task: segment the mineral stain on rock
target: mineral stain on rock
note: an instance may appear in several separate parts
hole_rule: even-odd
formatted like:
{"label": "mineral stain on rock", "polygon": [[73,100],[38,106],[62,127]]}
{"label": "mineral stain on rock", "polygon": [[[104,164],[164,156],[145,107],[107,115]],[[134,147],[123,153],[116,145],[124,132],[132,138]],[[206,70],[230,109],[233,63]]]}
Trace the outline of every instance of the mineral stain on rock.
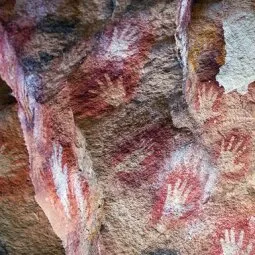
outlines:
{"label": "mineral stain on rock", "polygon": [[51,33],[64,34],[69,34],[73,32],[79,23],[80,22],[76,19],[70,19],[62,17],[57,16],[46,16],[37,26],[37,27],[41,32],[46,33]]}
{"label": "mineral stain on rock", "polygon": [[17,0],[0,2],[0,119],[0,241],[0,254],[66,255],[226,255],[255,254],[255,212],[254,197],[255,175],[254,170],[255,122],[254,43],[255,39],[254,20],[254,0],[228,0],[147,0]]}
{"label": "mineral stain on rock", "polygon": [[31,56],[28,56],[22,59],[22,64],[24,68],[24,70],[28,71],[29,72],[38,72],[42,70],[43,65],[40,61],[35,58]]}
{"label": "mineral stain on rock", "polygon": [[180,253],[175,250],[169,249],[157,249],[155,250],[146,252],[141,254],[142,255],[181,255]]}
{"label": "mineral stain on rock", "polygon": [[40,50],[39,55],[40,61],[43,62],[41,63],[46,65],[55,57],[46,52],[41,52]]}
{"label": "mineral stain on rock", "polygon": [[5,245],[0,241],[0,255],[7,255],[10,253],[8,253]]}
{"label": "mineral stain on rock", "polygon": [[[49,66],[50,61],[54,59],[54,56],[46,52],[43,52],[39,51],[38,53],[39,57],[27,56],[22,59],[22,64],[25,70],[29,72],[40,72],[44,69],[43,68],[47,67],[48,64]],[[55,54],[57,53],[56,51]]]}

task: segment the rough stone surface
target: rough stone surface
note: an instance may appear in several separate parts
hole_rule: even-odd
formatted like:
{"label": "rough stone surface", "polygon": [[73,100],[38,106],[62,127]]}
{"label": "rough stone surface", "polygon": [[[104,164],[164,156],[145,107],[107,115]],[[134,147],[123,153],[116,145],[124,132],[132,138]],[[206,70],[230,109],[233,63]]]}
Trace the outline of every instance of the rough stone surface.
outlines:
{"label": "rough stone surface", "polygon": [[0,208],[1,212],[0,253],[7,254],[128,255],[255,255],[255,176],[254,172],[255,92],[253,41],[255,37],[253,1],[203,0],[160,0],[156,1],[138,0],[49,0],[42,1],[24,0],[6,1],[0,2],[0,75],[2,80],[0,84]]}
{"label": "rough stone surface", "polygon": [[1,96],[3,105],[1,105],[0,118],[0,195],[0,223],[1,227],[0,236],[0,254],[46,254],[44,255],[53,254],[64,254],[63,248],[61,247],[61,243],[55,235],[48,221],[43,212],[34,199],[34,191],[29,176],[29,170],[28,157],[21,131],[19,121],[17,115],[17,105],[13,99],[9,94],[9,90],[4,90],[3,84]]}
{"label": "rough stone surface", "polygon": [[247,92],[249,84],[255,80],[255,67],[254,69],[255,58],[253,52],[255,52],[255,47],[253,42],[255,41],[255,17],[254,8],[252,8],[252,1],[247,1],[243,3],[239,7],[235,6],[234,10],[227,8],[224,13],[223,26],[225,42],[225,47],[226,53],[225,64],[221,68],[219,73],[217,77],[218,82],[224,87],[226,92],[229,92],[235,90],[243,94]]}

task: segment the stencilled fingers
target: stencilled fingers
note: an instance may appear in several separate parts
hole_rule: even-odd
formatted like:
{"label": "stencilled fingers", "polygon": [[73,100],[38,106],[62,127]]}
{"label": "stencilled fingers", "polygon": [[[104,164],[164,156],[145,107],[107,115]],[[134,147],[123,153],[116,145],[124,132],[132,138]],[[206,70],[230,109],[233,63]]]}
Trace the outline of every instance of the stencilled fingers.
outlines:
{"label": "stencilled fingers", "polygon": [[[138,40],[139,36],[138,38],[138,29],[135,27],[132,31],[131,28],[131,24],[128,24],[123,30],[121,33],[119,38],[117,39],[121,40],[130,41],[134,42],[134,41]],[[115,36],[117,33],[118,32],[115,32]],[[116,37],[115,37],[116,39],[118,38]]]}
{"label": "stencilled fingers", "polygon": [[104,79],[97,79],[96,82],[98,85],[99,89],[98,90],[92,89],[94,90],[89,90],[90,93],[95,94],[105,101],[108,104],[116,107],[123,103],[125,100],[126,95],[126,91],[124,85],[123,78],[124,77],[120,76],[115,80],[113,81],[110,77],[108,73],[104,74]]}
{"label": "stencilled fingers", "polygon": [[206,89],[207,87],[208,86],[204,85],[201,90],[198,91],[198,97],[200,102],[208,102],[206,103],[210,102],[211,104],[215,104],[214,103],[216,100],[219,94],[219,92],[214,90],[215,89],[211,86],[208,91]]}
{"label": "stencilled fingers", "polygon": [[188,180],[181,181],[181,179],[177,179],[177,180],[174,185],[170,184],[167,185],[167,194],[164,207],[166,212],[171,212],[175,214],[177,213],[180,217],[181,215],[185,209],[186,205],[185,204],[191,192],[193,187],[188,185]]}
{"label": "stencilled fingers", "polygon": [[247,147],[245,146],[245,142],[244,138],[238,138],[234,136],[231,136],[231,137],[229,142],[226,142],[224,138],[222,141],[221,146],[221,152],[227,151],[231,151],[233,153],[237,156],[239,156],[246,151]]}
{"label": "stencilled fingers", "polygon": [[[220,92],[210,84],[199,84],[193,83],[195,84],[188,83],[187,86],[186,92],[186,96],[187,102],[192,106],[190,109],[195,112],[193,113],[195,114],[199,114],[199,118],[201,119],[201,122],[205,121],[208,119],[219,115],[218,112],[213,112],[213,107],[218,98],[220,94]],[[197,110],[194,109],[197,102],[199,106]],[[194,95],[197,95],[197,99],[196,101],[196,96]]]}
{"label": "stencilled fingers", "polygon": [[244,240],[245,234],[243,230],[241,230],[239,234],[237,233],[236,232],[234,228],[229,229],[231,230],[225,229],[224,234],[224,238],[221,238],[220,241],[223,253],[221,254],[226,255],[251,255],[251,252],[253,247],[252,242],[249,242],[247,246],[248,247],[244,247]]}
{"label": "stencilled fingers", "polygon": [[113,32],[112,37],[108,46],[106,49],[106,53],[105,57],[110,60],[123,60],[128,57],[132,56],[138,53],[137,43],[139,39],[139,31],[138,27],[133,27],[129,24],[125,26],[125,28],[120,30],[120,28],[116,27],[114,28]]}
{"label": "stencilled fingers", "polygon": [[246,139],[242,137],[239,137],[232,135],[228,141],[225,137],[221,142],[220,145],[220,150],[218,160],[218,164],[223,171],[226,172],[238,172],[244,168],[245,164],[244,162],[240,161],[240,158],[247,152],[248,148],[246,145]]}
{"label": "stencilled fingers", "polygon": [[213,87],[209,87],[211,88],[207,91],[206,90],[206,86],[203,86],[201,90],[198,91],[198,95],[200,107],[201,111],[204,108],[212,110],[212,108],[218,96],[218,91],[214,91]]}

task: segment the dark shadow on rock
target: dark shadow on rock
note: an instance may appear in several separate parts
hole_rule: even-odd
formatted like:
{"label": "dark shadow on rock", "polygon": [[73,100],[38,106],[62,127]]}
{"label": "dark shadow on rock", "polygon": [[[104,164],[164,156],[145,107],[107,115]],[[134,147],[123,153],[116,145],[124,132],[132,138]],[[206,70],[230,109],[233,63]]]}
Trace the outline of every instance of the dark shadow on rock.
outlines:
{"label": "dark shadow on rock", "polygon": [[141,254],[142,255],[180,255],[180,253],[178,251],[170,249],[156,249],[152,251],[146,251]]}
{"label": "dark shadow on rock", "polygon": [[4,244],[0,241],[0,255],[7,255],[10,253],[8,253],[6,248]]}
{"label": "dark shadow on rock", "polygon": [[8,85],[0,78],[0,110],[11,104],[16,103],[16,99],[11,95],[12,91]]}

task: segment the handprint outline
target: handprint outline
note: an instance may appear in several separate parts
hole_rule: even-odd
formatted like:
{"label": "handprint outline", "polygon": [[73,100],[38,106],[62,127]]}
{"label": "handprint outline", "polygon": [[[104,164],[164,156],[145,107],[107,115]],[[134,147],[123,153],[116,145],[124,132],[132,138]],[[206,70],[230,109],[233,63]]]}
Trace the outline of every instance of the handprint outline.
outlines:
{"label": "handprint outline", "polygon": [[210,82],[206,83],[198,84],[191,84],[191,81],[188,81],[186,87],[186,99],[190,110],[196,120],[200,125],[204,125],[207,121],[219,118],[221,114],[219,110],[220,109],[216,109],[217,102],[221,98],[222,94],[222,92],[220,88],[216,87],[216,85]]}
{"label": "handprint outline", "polygon": [[192,191],[192,185],[188,185],[188,184],[187,180],[181,181],[181,179],[177,179],[177,180],[174,185],[170,184],[167,184],[167,194],[164,206],[164,210],[163,210],[165,215],[171,214],[176,217],[179,218],[188,210],[192,209],[192,206],[190,206],[186,205],[187,200]]}
{"label": "handprint outline", "polygon": [[245,138],[241,136],[240,137],[233,135],[232,134],[229,141],[225,138],[221,141],[219,155],[217,159],[217,164],[219,167],[221,172],[228,175],[229,174],[238,174],[244,169],[245,165],[245,163],[240,161],[240,158],[247,152],[248,148],[245,144],[247,142]]}
{"label": "handprint outline", "polygon": [[132,45],[136,45],[134,44],[139,40],[138,29],[136,26],[135,29],[131,31],[131,24],[127,24],[124,29],[120,31],[121,30],[116,27],[114,28],[112,37],[107,49],[106,50],[105,58],[110,60],[112,59],[121,60],[134,55],[138,52],[138,50],[135,46],[135,48],[131,48]]}
{"label": "handprint outline", "polygon": [[238,238],[238,234],[236,235],[234,228],[229,229],[231,230],[225,229],[224,234],[224,238],[221,238],[220,240],[222,251],[222,255],[250,255],[253,247],[252,242],[249,242],[247,246],[245,248],[244,245],[244,232],[245,231],[241,230]]}
{"label": "handprint outline", "polygon": [[210,158],[208,154],[199,146],[192,144],[183,147],[175,151],[172,156],[169,168],[171,169],[175,169],[174,171],[184,172],[185,171],[192,175],[196,176],[197,180],[200,184],[203,191],[202,203],[205,203],[208,199],[215,185],[218,173],[218,169],[213,166],[210,162]]}
{"label": "handprint outline", "polygon": [[99,88],[98,90],[89,90],[90,93],[98,95],[101,98],[108,104],[114,107],[118,107],[119,106],[124,102],[125,102],[126,95],[126,91],[123,82],[123,78],[124,77],[120,76],[114,81],[110,78],[109,74],[105,73],[104,78],[105,82],[101,81],[103,80],[96,79],[96,83],[98,84]]}
{"label": "handprint outline", "polygon": [[207,120],[221,116],[219,115],[221,114],[217,111],[213,111],[215,110],[213,108],[219,95],[220,95],[219,91],[218,91],[212,86],[207,90],[208,85],[203,85],[201,89],[198,90],[198,100],[199,106],[197,112],[199,115],[199,122],[202,124],[204,124]]}

